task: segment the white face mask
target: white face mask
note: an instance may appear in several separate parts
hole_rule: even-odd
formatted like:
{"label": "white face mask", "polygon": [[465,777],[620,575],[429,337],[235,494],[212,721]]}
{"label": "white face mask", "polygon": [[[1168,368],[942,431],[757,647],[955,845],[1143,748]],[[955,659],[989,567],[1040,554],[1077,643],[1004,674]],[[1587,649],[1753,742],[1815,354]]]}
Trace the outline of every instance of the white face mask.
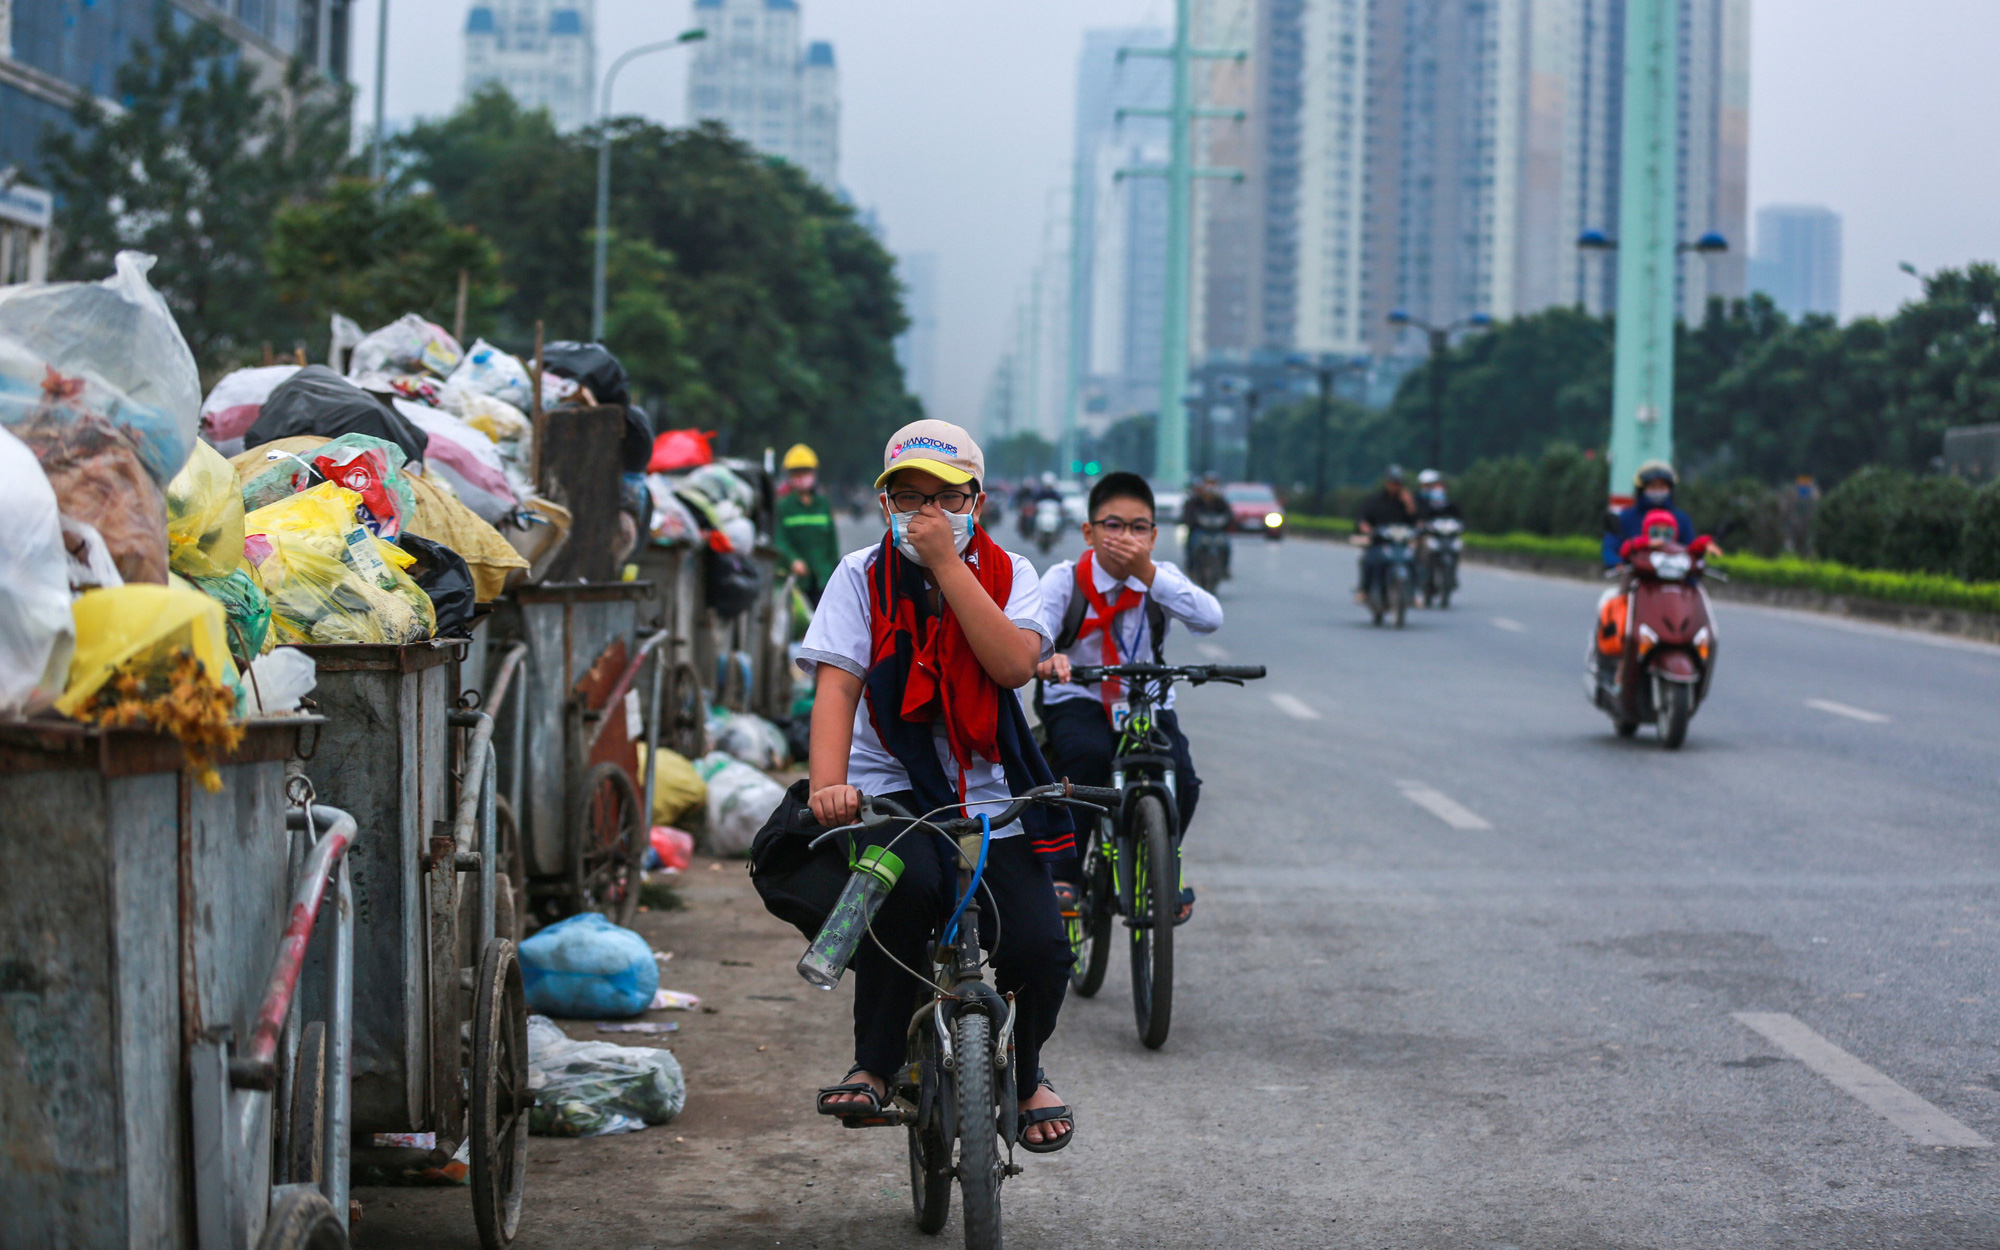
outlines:
{"label": "white face mask", "polygon": [[1644,491],[1644,498],[1649,504],[1658,506],[1665,505],[1671,497],[1670,489],[1652,488]]}
{"label": "white face mask", "polygon": [[[897,512],[892,509],[890,513],[891,530],[896,547],[906,558],[920,565],[926,563],[908,540],[908,525],[913,514]],[[955,550],[962,554],[969,545],[973,530],[974,518],[969,510],[965,515],[945,512],[944,516],[952,528]]]}

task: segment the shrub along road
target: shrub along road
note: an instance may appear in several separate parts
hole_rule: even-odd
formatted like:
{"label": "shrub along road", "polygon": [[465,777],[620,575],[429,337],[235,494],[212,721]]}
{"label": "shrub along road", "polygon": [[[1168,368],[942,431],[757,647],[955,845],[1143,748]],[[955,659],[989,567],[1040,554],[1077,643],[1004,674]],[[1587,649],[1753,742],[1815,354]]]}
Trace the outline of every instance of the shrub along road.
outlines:
{"label": "shrub along road", "polygon": [[[1174,1035],[1157,1054],[1137,1046],[1122,965],[1095,1000],[1071,999],[1046,1060],[1079,1112],[1079,1141],[1006,1185],[1007,1237],[1015,1246],[1280,1247],[1987,1247],[2000,1243],[1992,1164],[2000,1134],[2000,1011],[1991,974],[2000,946],[2000,856],[1991,837],[2000,796],[2000,649],[1784,611],[1721,604],[1718,685],[1680,753],[1617,738],[1580,692],[1594,586],[1474,567],[1450,613],[1414,613],[1406,631],[1374,630],[1348,597],[1353,553],[1326,543],[1241,541],[1223,596],[1231,623],[1210,641],[1175,635],[1171,657],[1267,663],[1269,681],[1185,693],[1181,706],[1208,789],[1188,850],[1198,918],[1177,932],[1180,967]],[[690,1109],[678,1124],[618,1139],[537,1142],[522,1247],[946,1246],[912,1228],[900,1134],[845,1131],[810,1114],[811,1089],[845,1071],[848,992],[812,993],[789,970],[803,942],[759,911],[740,875],[702,870],[689,885],[693,910],[645,917],[647,935],[678,953],[667,982],[711,996],[721,1015],[689,1017],[674,1046],[689,1068]],[[461,1192],[371,1191],[361,1245],[475,1245]]]}

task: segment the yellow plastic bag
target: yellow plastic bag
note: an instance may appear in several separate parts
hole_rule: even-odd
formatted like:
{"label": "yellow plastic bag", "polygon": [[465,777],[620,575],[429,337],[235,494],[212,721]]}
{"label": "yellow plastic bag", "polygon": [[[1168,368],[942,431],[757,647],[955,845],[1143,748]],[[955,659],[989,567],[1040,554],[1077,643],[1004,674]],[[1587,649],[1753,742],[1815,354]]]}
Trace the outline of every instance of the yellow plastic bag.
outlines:
{"label": "yellow plastic bag", "polygon": [[166,492],[170,569],[187,577],[226,577],[243,566],[244,511],[236,476],[228,462],[206,442],[197,441],[185,466],[169,484]]}
{"label": "yellow plastic bag", "polygon": [[76,629],[76,647],[64,693],[54,706],[65,715],[74,716],[121,666],[164,671],[179,650],[188,650],[217,682],[233,687],[238,674],[228,651],[224,611],[219,603],[198,591],[180,587],[130,583],[121,587],[90,590],[77,598],[72,608]]}
{"label": "yellow plastic bag", "polygon": [[473,578],[476,602],[490,602],[500,595],[511,571],[528,569],[528,561],[518,554],[498,530],[470,510],[438,478],[419,474],[408,479],[417,501],[414,515],[407,528],[409,533],[436,541],[453,550],[465,560]]}
{"label": "yellow plastic bag", "polygon": [[[656,748],[656,772],[652,819],[654,825],[675,825],[689,812],[703,807],[707,798],[707,785],[690,760],[667,748]],[[643,786],[645,754],[645,746],[643,742],[637,745],[638,771],[635,775]]]}
{"label": "yellow plastic bag", "polygon": [[408,643],[430,638],[435,631],[435,612],[428,595],[404,572],[415,560],[396,546],[374,538],[356,519],[354,509],[360,496],[328,482],[246,515],[246,550],[271,601],[272,625],[282,643]]}

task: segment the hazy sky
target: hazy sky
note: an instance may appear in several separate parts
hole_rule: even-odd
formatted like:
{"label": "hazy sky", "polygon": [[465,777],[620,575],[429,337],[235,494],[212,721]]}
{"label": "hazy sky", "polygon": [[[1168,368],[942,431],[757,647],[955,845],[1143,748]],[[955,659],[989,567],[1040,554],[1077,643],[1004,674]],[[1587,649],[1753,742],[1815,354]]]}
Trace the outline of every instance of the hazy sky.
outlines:
{"label": "hazy sky", "polygon": [[[1042,246],[1050,196],[1065,182],[1077,50],[1088,27],[1165,24],[1173,11],[1167,0],[801,0],[807,37],[833,40],[840,65],[843,110],[841,176],[858,203],[878,211],[894,251],[935,251],[941,260],[940,386],[947,419],[972,421],[1018,293]],[[1751,204],[1801,202],[1827,205],[1845,217],[1843,314],[1888,312],[1917,289],[1898,261],[1924,269],[2000,257],[2000,81],[1991,52],[2000,45],[2000,3],[1989,0],[1753,0]],[[446,112],[455,104],[460,86],[463,0],[391,0],[387,111],[392,119]],[[600,66],[631,46],[671,36],[689,24],[692,5],[654,0],[597,0]],[[672,51],[636,62],[621,74],[614,108],[677,124],[685,119],[682,55]],[[356,0],[354,57],[364,119],[371,114],[376,3]]]}

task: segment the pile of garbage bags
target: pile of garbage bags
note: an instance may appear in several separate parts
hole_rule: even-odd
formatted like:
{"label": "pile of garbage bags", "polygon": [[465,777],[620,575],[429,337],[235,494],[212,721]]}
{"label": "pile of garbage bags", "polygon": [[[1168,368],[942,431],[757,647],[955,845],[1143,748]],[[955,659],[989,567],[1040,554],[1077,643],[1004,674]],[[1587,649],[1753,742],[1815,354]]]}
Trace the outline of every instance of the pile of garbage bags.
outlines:
{"label": "pile of garbage bags", "polygon": [[630,1132],[669,1122],[685,1105],[685,1081],[679,1063],[669,1050],[569,1039],[551,1019],[532,1014],[527,1021],[529,1084],[536,1097],[529,1119],[530,1134],[577,1137]]}

